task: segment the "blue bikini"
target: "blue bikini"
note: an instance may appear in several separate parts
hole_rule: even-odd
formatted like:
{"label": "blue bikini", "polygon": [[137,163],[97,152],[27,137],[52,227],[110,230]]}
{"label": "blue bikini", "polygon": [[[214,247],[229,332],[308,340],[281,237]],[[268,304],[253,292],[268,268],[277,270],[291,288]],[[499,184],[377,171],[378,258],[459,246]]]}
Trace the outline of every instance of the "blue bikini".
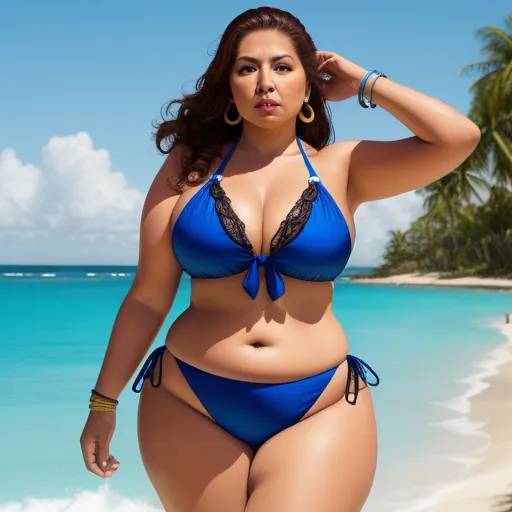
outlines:
{"label": "blue bikini", "polygon": [[245,233],[245,227],[231,207],[230,201],[221,187],[222,174],[239,141],[234,142],[217,170],[205,185],[192,198],[179,215],[172,232],[172,242],[175,255],[186,273],[193,277],[204,279],[225,277],[247,271],[243,283],[244,288],[252,299],[256,297],[259,287],[258,267],[264,265],[267,287],[271,299],[275,301],[284,293],[284,283],[280,274],[306,281],[332,281],[343,271],[350,256],[352,247],[349,229],[342,213],[311,165],[300,140],[296,139],[309,172],[308,186],[282,223],[271,241],[269,255],[256,255]]}
{"label": "blue bikini", "polygon": [[[230,276],[245,272],[242,285],[251,299],[255,299],[259,291],[259,267],[264,266],[268,294],[274,302],[286,292],[282,275],[306,281],[333,281],[345,268],[352,250],[352,242],[349,229],[341,211],[311,165],[299,138],[297,142],[309,173],[308,185],[279,227],[270,244],[269,254],[256,255],[245,231],[245,226],[231,207],[231,202],[221,186],[222,174],[240,139],[236,138],[216,171],[184,207],[174,225],[171,235],[174,254],[184,271],[193,278],[212,279]],[[194,393],[217,424],[256,450],[270,437],[298,422],[316,401],[331,379],[337,367],[307,378],[279,384],[266,384],[242,381],[210,374],[176,359],[178,366]],[[347,363],[349,372],[345,394],[346,400],[355,405],[359,389],[359,376],[366,385],[376,386],[380,382],[377,374],[361,359],[348,354]],[[133,391],[140,392],[147,378],[155,388],[161,383],[162,358],[166,346],[157,348],[147,359],[132,387]],[[367,370],[375,377],[375,382],[368,382]],[[349,399],[351,382],[354,382],[353,400]],[[155,379],[155,367],[160,362],[159,378]]]}

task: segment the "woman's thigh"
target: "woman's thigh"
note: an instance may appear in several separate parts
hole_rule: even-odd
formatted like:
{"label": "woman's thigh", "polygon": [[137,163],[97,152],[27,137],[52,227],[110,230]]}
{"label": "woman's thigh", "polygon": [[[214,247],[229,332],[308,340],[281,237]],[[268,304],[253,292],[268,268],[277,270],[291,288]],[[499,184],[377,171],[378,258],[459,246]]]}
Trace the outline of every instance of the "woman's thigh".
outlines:
{"label": "woman's thigh", "polygon": [[255,455],[249,475],[249,497],[246,512],[280,512],[284,511],[307,512],[314,510],[329,512],[360,512],[370,492],[375,474],[377,458],[377,434],[372,400],[369,387],[360,391],[355,405],[349,404],[344,398],[278,434],[265,443]]}
{"label": "woman's thigh", "polygon": [[252,453],[247,446],[223,430],[210,420],[177,398],[162,387],[153,388],[146,382],[140,398],[138,421],[138,437],[143,462],[148,475],[164,507],[167,512],[243,512],[247,501],[247,482]]}

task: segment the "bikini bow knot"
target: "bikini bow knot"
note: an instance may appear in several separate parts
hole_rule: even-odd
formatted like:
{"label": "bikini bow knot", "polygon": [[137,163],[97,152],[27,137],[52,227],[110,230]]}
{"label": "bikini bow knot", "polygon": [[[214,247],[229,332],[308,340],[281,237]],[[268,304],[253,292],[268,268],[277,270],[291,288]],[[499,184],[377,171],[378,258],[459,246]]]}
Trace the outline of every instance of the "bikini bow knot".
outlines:
{"label": "bikini bow knot", "polygon": [[254,256],[250,268],[249,268],[243,281],[243,286],[250,297],[254,300],[258,293],[259,289],[259,281],[260,283],[258,268],[264,265],[267,290],[273,302],[283,295],[285,289],[283,280],[282,278],[275,269],[272,259],[264,254],[257,255],[259,256]]}
{"label": "bikini bow knot", "polygon": [[260,266],[265,264],[267,260],[267,256],[263,254],[261,254],[257,256],[256,259],[258,266]]}

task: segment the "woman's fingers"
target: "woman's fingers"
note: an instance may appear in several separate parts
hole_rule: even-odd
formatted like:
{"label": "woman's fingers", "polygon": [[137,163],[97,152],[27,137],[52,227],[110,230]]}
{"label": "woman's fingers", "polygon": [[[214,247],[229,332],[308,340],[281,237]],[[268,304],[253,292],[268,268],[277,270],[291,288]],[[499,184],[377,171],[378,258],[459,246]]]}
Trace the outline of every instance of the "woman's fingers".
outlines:
{"label": "woman's fingers", "polygon": [[109,444],[105,442],[96,442],[97,454],[96,459],[97,465],[102,469],[104,477],[110,477],[114,475],[119,466],[119,462],[115,458],[115,457],[109,454]]}
{"label": "woman's fingers", "polygon": [[91,441],[82,441],[82,451],[85,464],[88,470],[100,477],[105,478],[113,476],[121,464],[119,462],[114,456],[108,454],[108,447],[103,443],[98,443],[97,441],[91,440]]}
{"label": "woman's fingers", "polygon": [[[118,460],[112,455],[111,454],[107,460],[107,463],[105,467],[105,472],[107,473],[112,472],[113,475],[118,468],[119,468],[120,464]],[[112,476],[110,475],[106,474],[108,475],[106,476]]]}
{"label": "woman's fingers", "polygon": [[319,71],[323,68],[328,64],[334,60],[332,57],[326,57],[326,58],[322,60],[318,66],[318,71]]}
{"label": "woman's fingers", "polygon": [[334,56],[332,53],[333,52],[323,51],[317,51],[316,53],[317,59],[320,63],[321,62]]}
{"label": "woman's fingers", "polygon": [[99,466],[97,462],[96,451],[96,442],[93,440],[83,440],[81,442],[82,452],[85,464],[88,470],[97,475],[103,478],[106,476],[103,470]]}
{"label": "woman's fingers", "polygon": [[110,443],[115,427],[115,413],[95,412],[91,412],[88,418],[80,439],[83,456],[87,469],[98,476],[105,478],[113,475],[119,466],[119,462],[109,453]]}
{"label": "woman's fingers", "polygon": [[96,459],[97,465],[105,471],[107,466],[110,455],[109,452],[109,444],[106,442],[96,441]]}

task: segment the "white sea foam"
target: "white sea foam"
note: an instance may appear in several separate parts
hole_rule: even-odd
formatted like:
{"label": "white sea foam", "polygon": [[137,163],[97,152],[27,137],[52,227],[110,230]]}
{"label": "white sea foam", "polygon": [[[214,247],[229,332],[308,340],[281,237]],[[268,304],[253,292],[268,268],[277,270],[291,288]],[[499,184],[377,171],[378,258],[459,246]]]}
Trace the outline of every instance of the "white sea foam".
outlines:
{"label": "white sea foam", "polygon": [[27,498],[21,502],[12,502],[0,504],[0,512],[108,512],[163,512],[163,509],[154,507],[139,500],[124,498],[113,493],[108,484],[104,484],[96,491],[82,491],[71,497],[67,498],[43,499],[31,498]]}
{"label": "white sea foam", "polygon": [[89,278],[90,277],[96,276],[96,273],[94,273],[91,272],[86,274]]}
{"label": "white sea foam", "polygon": [[43,277],[56,277],[56,274],[54,273],[44,273],[40,275]]}
{"label": "white sea foam", "polygon": [[488,434],[481,428],[486,426],[484,422],[471,422],[467,416],[460,417],[442,421],[438,423],[433,423],[433,425],[439,425],[452,432],[463,436],[474,437],[479,437],[488,441],[489,437]]}
{"label": "white sea foam", "polygon": [[[468,414],[470,410],[470,399],[490,386],[484,380],[497,374],[500,366],[512,360],[512,356],[506,345],[495,348],[484,356],[483,360],[473,365],[481,370],[471,375],[467,378],[459,380],[457,382],[468,385],[467,391],[463,394],[443,402],[433,403],[437,405],[443,406],[460,413],[464,414]],[[493,325],[494,328],[501,329],[501,326]]]}

